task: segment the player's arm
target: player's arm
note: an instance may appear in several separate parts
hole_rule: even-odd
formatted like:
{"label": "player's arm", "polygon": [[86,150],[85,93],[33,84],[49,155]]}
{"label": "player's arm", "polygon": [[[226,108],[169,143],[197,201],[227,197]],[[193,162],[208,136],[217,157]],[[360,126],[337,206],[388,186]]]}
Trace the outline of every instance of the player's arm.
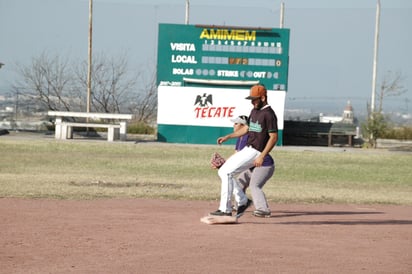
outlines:
{"label": "player's arm", "polygon": [[221,144],[226,141],[233,138],[237,138],[242,136],[248,133],[249,127],[245,125],[246,126],[244,126],[238,130],[222,137],[220,137],[217,139],[217,143],[220,144]]}

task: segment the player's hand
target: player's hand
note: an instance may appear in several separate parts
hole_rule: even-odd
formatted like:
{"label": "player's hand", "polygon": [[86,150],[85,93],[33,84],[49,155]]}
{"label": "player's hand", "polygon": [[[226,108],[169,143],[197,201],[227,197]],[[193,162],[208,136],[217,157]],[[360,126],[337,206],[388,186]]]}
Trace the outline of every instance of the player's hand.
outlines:
{"label": "player's hand", "polygon": [[254,162],[255,167],[261,167],[263,163],[263,160],[264,158],[260,156],[256,158]]}
{"label": "player's hand", "polygon": [[223,142],[227,141],[228,138],[225,136],[221,137],[220,136],[217,140],[217,144],[221,145]]}

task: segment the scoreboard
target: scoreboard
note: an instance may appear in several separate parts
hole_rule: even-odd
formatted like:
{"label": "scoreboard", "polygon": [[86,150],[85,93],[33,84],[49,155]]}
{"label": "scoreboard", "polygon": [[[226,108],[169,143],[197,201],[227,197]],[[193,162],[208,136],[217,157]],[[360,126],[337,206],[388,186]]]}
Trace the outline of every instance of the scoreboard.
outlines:
{"label": "scoreboard", "polygon": [[257,28],[198,25],[165,24],[159,24],[157,65],[158,109],[157,121],[158,129],[158,140],[168,142],[210,144],[215,143],[217,138],[233,131],[233,126],[230,119],[240,115],[248,115],[252,108],[250,101],[244,98],[249,95],[250,87],[256,84],[263,84],[268,89],[268,102],[275,111],[278,118],[279,138],[278,145],[282,143],[283,120],[284,106],[288,83],[289,41],[289,29]]}
{"label": "scoreboard", "polygon": [[253,84],[258,82],[273,90],[287,90],[289,47],[289,29],[277,29],[205,26],[199,25],[159,24],[158,54],[158,85],[171,83],[176,85],[197,84],[222,85],[240,86]]}

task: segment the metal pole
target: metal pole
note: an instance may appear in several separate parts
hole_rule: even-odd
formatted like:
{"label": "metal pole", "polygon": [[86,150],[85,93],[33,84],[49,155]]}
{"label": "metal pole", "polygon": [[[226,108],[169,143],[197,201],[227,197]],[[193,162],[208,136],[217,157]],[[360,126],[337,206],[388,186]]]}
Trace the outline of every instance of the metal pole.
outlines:
{"label": "metal pole", "polygon": [[377,65],[378,53],[379,33],[380,10],[380,1],[378,0],[377,3],[376,15],[375,26],[375,34],[374,49],[373,66],[372,85],[371,106],[370,105],[371,113],[371,119],[373,113],[375,109],[375,101],[376,85]]}
{"label": "metal pole", "polygon": [[279,27],[282,28],[284,27],[284,6],[285,8],[284,2],[281,3],[280,16],[280,22]]}
{"label": "metal pole", "polygon": [[186,7],[185,20],[185,24],[189,24],[189,9],[190,5],[189,0],[186,0]]}
{"label": "metal pole", "polygon": [[19,91],[17,91],[16,94],[15,110],[15,129],[17,133],[18,126],[17,122],[18,118],[18,114],[19,100]]}
{"label": "metal pole", "polygon": [[88,114],[90,112],[91,98],[91,84],[92,64],[92,16],[93,0],[89,0],[89,26],[88,45],[88,65],[87,84],[87,110]]}

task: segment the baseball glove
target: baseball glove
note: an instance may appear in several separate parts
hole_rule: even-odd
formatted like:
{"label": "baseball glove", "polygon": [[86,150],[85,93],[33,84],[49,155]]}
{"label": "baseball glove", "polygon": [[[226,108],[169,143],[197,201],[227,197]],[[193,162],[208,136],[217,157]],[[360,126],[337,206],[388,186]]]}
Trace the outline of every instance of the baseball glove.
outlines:
{"label": "baseball glove", "polygon": [[213,154],[210,162],[212,167],[219,169],[225,162],[225,160],[221,155],[216,152],[214,153]]}

